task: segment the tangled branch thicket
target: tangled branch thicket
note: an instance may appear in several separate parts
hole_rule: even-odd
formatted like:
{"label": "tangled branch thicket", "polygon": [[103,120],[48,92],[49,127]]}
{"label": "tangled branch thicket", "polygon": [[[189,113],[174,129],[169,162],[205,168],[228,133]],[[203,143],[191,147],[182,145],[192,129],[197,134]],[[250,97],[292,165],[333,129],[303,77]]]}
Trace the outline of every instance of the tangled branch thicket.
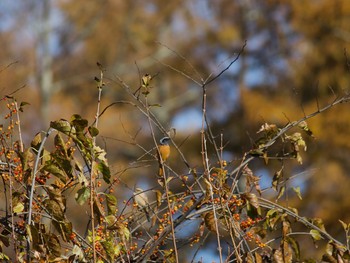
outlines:
{"label": "tangled branch thicket", "polygon": [[[116,76],[113,81],[129,96],[129,100],[115,102],[100,111],[101,95],[105,86],[103,66],[99,65],[101,75],[95,78],[98,89],[98,108],[94,122],[90,124],[87,119],[75,114],[68,120],[51,121],[49,130],[37,134],[28,148],[24,147],[21,137],[19,113],[23,111],[26,102],[18,104],[14,96],[9,95],[2,98],[1,103],[6,104],[8,110],[1,124],[1,141],[0,166],[2,182],[2,198],[4,202],[0,220],[1,228],[1,260],[23,262],[155,262],[166,262],[203,261],[196,256],[208,242],[215,242],[218,249],[211,251],[222,262],[293,262],[301,260],[298,235],[306,236],[316,242],[322,239],[329,243],[322,259],[331,262],[349,260],[349,242],[343,244],[326,232],[321,219],[306,218],[298,214],[297,210],[279,201],[289,189],[287,183],[292,177],[284,176],[284,162],[302,163],[302,151],[306,150],[305,136],[314,136],[307,124],[308,120],[341,103],[348,102],[350,98],[347,94],[335,99],[332,103],[298,120],[288,122],[283,128],[271,123],[264,123],[258,131],[260,137],[255,143],[253,148],[247,152],[236,162],[224,159],[225,142],[222,134],[214,134],[207,116],[207,89],[209,83],[213,84],[229,67],[214,76],[203,79],[194,79],[185,73],[175,69],[202,89],[202,126],[200,133],[202,166],[193,168],[175,138],[163,125],[152,111],[157,105],[149,102],[149,95],[157,88],[151,88],[154,76],[146,74],[140,77],[140,86],[135,92],[120,78]],[[119,202],[114,193],[125,186],[112,170],[106,157],[106,152],[95,140],[99,136],[98,121],[111,106],[119,104],[129,105],[138,110],[147,122],[154,147],[151,151],[137,141],[137,135],[131,137],[131,145],[140,149],[146,157],[159,164],[160,172],[155,172],[153,178],[157,187],[150,189],[137,189],[131,199]],[[260,159],[270,166],[271,159],[279,161],[281,165],[272,178],[271,187],[277,191],[275,196],[267,195],[260,185],[260,177],[256,176],[250,165],[255,159]],[[185,165],[186,171],[171,166],[166,160],[162,160],[156,133],[170,136],[171,148]],[[81,225],[75,225],[67,213],[73,197],[72,192],[82,214],[89,218],[86,223],[85,231],[79,231]],[[348,240],[349,225],[342,222]],[[293,191],[301,198],[300,188],[294,186]],[[136,167],[137,160],[129,166]],[[12,249],[15,253],[5,253]],[[238,59],[239,54],[230,65]]]}

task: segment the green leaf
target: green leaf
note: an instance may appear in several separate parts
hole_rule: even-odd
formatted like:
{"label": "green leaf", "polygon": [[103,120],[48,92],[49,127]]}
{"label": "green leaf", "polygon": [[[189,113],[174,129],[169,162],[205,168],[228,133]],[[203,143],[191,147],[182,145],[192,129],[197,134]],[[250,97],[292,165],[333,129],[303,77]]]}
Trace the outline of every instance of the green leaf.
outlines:
{"label": "green leaf", "polygon": [[46,199],[43,203],[46,208],[51,216],[53,216],[56,220],[61,221],[65,218],[64,212],[59,204],[59,203],[54,200]]}
{"label": "green leaf", "polygon": [[0,259],[8,261],[9,260],[11,259],[5,254],[1,252],[0,253]]}
{"label": "green leaf", "polygon": [[280,250],[282,249],[278,249],[276,250],[275,250],[273,254],[273,258],[276,263],[285,263],[282,251]]}
{"label": "green leaf", "polygon": [[69,136],[75,135],[76,133],[76,132],[75,128],[71,126],[71,124],[66,120],[62,119],[58,121],[54,121],[50,122],[50,127],[65,134]]}
{"label": "green leaf", "polygon": [[155,104],[150,104],[149,107],[163,107],[159,104],[157,103]]}
{"label": "green leaf", "polygon": [[314,229],[313,229],[309,231],[311,232],[310,233],[312,237],[315,241],[321,240],[322,238],[322,237],[319,231]]}
{"label": "green leaf", "polygon": [[89,199],[90,195],[90,189],[87,187],[82,187],[82,188],[78,190],[75,196],[75,198],[78,204],[81,205],[85,204],[85,202]]}
{"label": "green leaf", "polygon": [[97,169],[101,172],[103,176],[103,180],[107,183],[109,184],[110,182],[111,175],[110,170],[108,166],[105,162],[101,161],[103,162],[101,162],[97,165]]}
{"label": "green leaf", "polygon": [[344,231],[348,231],[349,229],[349,225],[344,222],[343,221],[339,219],[338,221],[340,222],[344,230]]}
{"label": "green leaf", "polygon": [[114,215],[116,213],[117,209],[117,199],[114,195],[110,194],[106,194],[107,206],[108,215]]}
{"label": "green leaf", "polygon": [[127,241],[130,239],[130,232],[128,228],[122,223],[119,223],[118,226],[118,233],[120,237],[122,240]]}
{"label": "green leaf", "polygon": [[51,156],[55,161],[55,165],[63,172],[64,172],[65,177],[73,178],[73,168],[70,160],[68,156],[65,157],[58,153],[52,153]]}
{"label": "green leaf", "polygon": [[71,125],[75,127],[77,132],[83,132],[86,127],[88,126],[88,122],[87,120],[82,118],[80,115],[76,114],[75,114],[73,115],[72,115],[70,123],[71,123]]}
{"label": "green leaf", "polygon": [[272,187],[277,191],[277,187],[281,178],[283,177],[283,165],[282,168],[278,171],[276,171],[273,177],[272,183]]}
{"label": "green leaf", "polygon": [[59,257],[61,254],[61,248],[62,250],[58,237],[56,235],[52,234],[50,234],[48,240],[47,245],[50,252],[49,257],[51,260],[57,258],[55,257]]}
{"label": "green leaf", "polygon": [[298,262],[300,259],[300,249],[299,244],[293,237],[289,236],[285,236],[284,239],[285,237],[286,242],[288,242],[293,250],[297,260]]}
{"label": "green leaf", "polygon": [[54,144],[56,148],[56,149],[59,153],[64,155],[67,159],[68,158],[67,149],[67,147],[61,135],[59,133],[55,136],[54,140]]}
{"label": "green leaf", "polygon": [[23,211],[24,209],[24,204],[22,202],[18,202],[13,208],[13,212],[15,213],[19,213]]}
{"label": "green leaf", "polygon": [[68,242],[70,239],[71,235],[73,232],[73,226],[71,222],[66,219],[64,221],[58,222],[54,221],[52,222],[54,225],[56,229],[60,234],[63,240],[63,241]]}
{"label": "green leaf", "polygon": [[89,126],[88,129],[89,133],[92,137],[96,137],[99,133],[99,131],[96,127],[92,126]]}
{"label": "green leaf", "polygon": [[300,187],[299,186],[297,187],[292,187],[293,190],[297,195],[300,200],[302,200],[301,192],[300,191]]}
{"label": "green leaf", "polygon": [[109,215],[105,217],[105,220],[107,224],[108,229],[112,230],[114,229],[113,227],[117,219],[116,218],[114,215]]}
{"label": "green leaf", "polygon": [[28,105],[30,105],[30,103],[26,102],[21,102],[20,104],[19,111],[22,112],[23,112],[23,106]]}
{"label": "green leaf", "polygon": [[115,254],[114,253],[114,245],[112,241],[102,241],[101,243],[104,249],[105,250],[108,257],[111,261],[114,261]]}
{"label": "green leaf", "polygon": [[315,138],[312,131],[310,130],[308,126],[306,121],[303,121],[299,123],[298,127],[306,132],[306,135],[307,133],[310,137]]}
{"label": "green leaf", "polygon": [[40,131],[39,133],[37,133],[31,143],[31,147],[35,149],[37,151],[38,151],[42,141],[41,135]]}
{"label": "green leaf", "polygon": [[266,221],[268,225],[271,229],[274,229],[278,222],[281,218],[281,213],[276,210],[273,209],[271,210],[267,213],[267,221]]}
{"label": "green leaf", "polygon": [[323,220],[320,218],[312,218],[311,223],[312,221],[312,225],[313,224],[323,231],[325,231],[326,233],[326,231]]}
{"label": "green leaf", "polygon": [[259,207],[259,204],[257,196],[253,193],[245,193],[245,194],[241,196],[252,206],[256,209],[260,208]]}
{"label": "green leaf", "polygon": [[93,150],[94,154],[97,159],[106,163],[107,164],[106,154],[107,154],[105,150],[98,146],[94,146]]}
{"label": "green leaf", "polygon": [[280,187],[277,198],[276,199],[277,202],[283,195],[285,191],[285,186],[281,186],[283,187]]}
{"label": "green leaf", "polygon": [[50,161],[46,163],[46,165],[41,169],[55,176],[59,179],[64,183],[68,182],[67,181],[67,176],[62,169],[61,169],[55,164]]}

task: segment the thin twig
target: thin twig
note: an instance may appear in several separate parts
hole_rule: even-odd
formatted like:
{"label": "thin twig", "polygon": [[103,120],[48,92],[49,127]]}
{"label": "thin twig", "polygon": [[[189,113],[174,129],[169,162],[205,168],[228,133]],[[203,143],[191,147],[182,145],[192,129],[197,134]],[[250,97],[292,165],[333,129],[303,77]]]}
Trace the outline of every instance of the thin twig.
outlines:
{"label": "thin twig", "polygon": [[[203,91],[202,98],[202,123],[201,134],[202,160],[204,169],[204,173],[209,186],[210,196],[211,202],[214,203],[214,199],[213,188],[211,183],[211,179],[209,162],[207,145],[205,133],[206,115],[206,97],[207,97],[205,84],[204,86],[203,84],[202,93]],[[218,223],[215,206],[212,206],[213,213],[216,232],[217,241],[219,253],[220,261],[220,263],[224,262],[223,261],[222,256],[222,252]]]}
{"label": "thin twig", "polygon": [[210,74],[204,83],[205,85],[209,85],[209,84],[217,79],[229,69],[239,58],[243,52],[247,44],[247,41],[245,41],[245,42],[241,49],[238,53],[236,57],[230,63],[227,67],[214,77],[210,79],[210,77],[213,75],[211,74]]}
{"label": "thin twig", "polygon": [[[30,186],[29,203],[29,208],[28,212],[27,225],[30,226],[32,217],[33,202],[36,177],[36,175],[39,169],[39,161],[41,158],[41,154],[44,148],[46,141],[50,135],[53,130],[52,128],[49,128],[45,135],[45,136],[41,142],[37,153],[32,176],[32,181]],[[31,243],[29,235],[27,237],[27,262],[30,262],[30,247]]]}
{"label": "thin twig", "polygon": [[193,71],[202,82],[204,82],[204,80],[197,70],[196,69],[188,60],[188,59],[178,52],[174,50],[168,46],[162,43],[157,41],[156,43],[166,48],[176,55],[177,56],[181,58]]}
{"label": "thin twig", "polygon": [[[96,136],[93,136],[92,141],[93,146],[91,149],[91,154],[92,158],[91,162],[90,181],[90,202],[91,224],[92,236],[93,258],[93,262],[97,262],[96,247],[96,241],[95,224],[94,205],[96,190],[95,192],[96,184],[96,179],[94,166],[96,165],[95,155],[94,151],[96,144]],[[104,85],[103,80],[103,71],[102,67],[99,63],[98,65],[100,68],[100,78],[98,82],[98,99],[95,119],[94,126],[97,130],[100,113],[101,98],[102,94],[102,89]]]}
{"label": "thin twig", "polygon": [[151,120],[150,119],[149,109],[148,105],[147,96],[145,98],[146,103],[146,107],[149,125],[151,132],[152,137],[157,149],[159,160],[161,166],[164,183],[164,188],[166,196],[168,209],[171,229],[172,234],[172,238],[174,249],[174,253],[176,262],[179,262],[177,247],[176,241],[175,230],[174,225],[172,212],[170,199],[169,197],[169,193],[168,184],[165,171],[164,161],[160,152],[155,136]]}

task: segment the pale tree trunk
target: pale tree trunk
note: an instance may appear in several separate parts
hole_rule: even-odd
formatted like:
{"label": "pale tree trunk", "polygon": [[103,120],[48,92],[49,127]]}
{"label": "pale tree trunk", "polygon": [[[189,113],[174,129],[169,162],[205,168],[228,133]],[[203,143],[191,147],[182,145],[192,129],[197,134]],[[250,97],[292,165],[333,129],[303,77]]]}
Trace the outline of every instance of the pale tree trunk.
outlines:
{"label": "pale tree trunk", "polygon": [[45,128],[48,124],[49,120],[49,108],[50,98],[52,94],[53,90],[53,73],[52,64],[53,60],[50,45],[50,39],[52,31],[50,18],[51,12],[51,0],[41,0],[42,10],[40,19],[38,39],[37,52],[38,67],[37,76],[40,91],[41,101],[41,113],[42,121]]}

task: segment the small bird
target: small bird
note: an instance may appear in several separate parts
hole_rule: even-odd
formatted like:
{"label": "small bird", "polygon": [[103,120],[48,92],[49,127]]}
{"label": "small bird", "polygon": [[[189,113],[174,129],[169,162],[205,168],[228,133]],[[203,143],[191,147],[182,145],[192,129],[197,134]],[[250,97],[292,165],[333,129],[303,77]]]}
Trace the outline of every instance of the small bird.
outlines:
{"label": "small bird", "polygon": [[163,163],[169,158],[170,154],[170,144],[169,146],[170,139],[169,137],[165,137],[160,140],[160,145],[158,145],[158,149],[159,151],[158,155],[159,163],[159,176],[163,176]]}
{"label": "small bird", "polygon": [[135,203],[141,208],[142,208],[145,214],[148,221],[149,222],[150,222],[149,207],[149,203],[147,195],[146,195],[144,190],[140,188],[136,188],[134,194],[134,203]]}

